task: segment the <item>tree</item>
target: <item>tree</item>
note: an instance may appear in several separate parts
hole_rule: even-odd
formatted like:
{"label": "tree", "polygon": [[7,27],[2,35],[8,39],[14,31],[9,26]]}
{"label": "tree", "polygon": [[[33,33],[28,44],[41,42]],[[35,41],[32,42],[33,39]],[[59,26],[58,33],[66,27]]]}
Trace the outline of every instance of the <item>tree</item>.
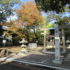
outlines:
{"label": "tree", "polygon": [[6,18],[13,14],[13,8],[12,8],[15,4],[19,3],[19,0],[0,0],[0,23],[2,23],[6,22]]}
{"label": "tree", "polygon": [[[37,38],[36,31],[35,29],[39,26],[37,25],[41,25],[42,21],[42,17],[40,12],[37,8],[36,4],[35,4],[31,2],[29,2],[22,4],[22,5],[20,9],[16,11],[18,15],[19,19],[19,20],[21,23],[21,25],[22,23],[24,27],[25,25],[25,30],[26,30],[25,35],[27,38],[29,42],[29,37],[31,37],[30,35],[32,34],[33,36],[32,37]],[[31,32],[31,28],[32,29],[34,33]]]}
{"label": "tree", "polygon": [[20,22],[19,24],[17,20],[15,21],[11,21],[8,23],[7,24],[9,25],[8,28],[9,31],[12,31],[11,35],[12,33],[13,35],[13,33],[18,35],[19,36],[23,37],[25,35],[23,34],[22,33],[22,28]]}
{"label": "tree", "polygon": [[65,28],[65,25],[66,27],[69,23],[70,25],[70,17],[66,17],[62,18],[55,23],[58,24],[60,26],[62,27],[60,28]]}
{"label": "tree", "polygon": [[3,31],[5,32],[3,33],[5,37],[7,37],[12,36],[13,44],[15,45],[19,45],[19,40],[20,40],[24,37],[26,36],[23,34],[24,29],[22,29],[22,25],[20,23],[19,24],[17,20],[12,20],[9,22],[7,22],[2,25],[4,25],[8,26],[8,27],[7,31]]}
{"label": "tree", "polygon": [[[1,30],[0,35],[1,37],[4,31],[2,28],[3,23],[4,23],[8,20],[6,18],[13,14],[13,8],[12,8],[15,4],[19,3],[19,0],[0,0],[0,32]],[[2,43],[2,40],[1,41]]]}
{"label": "tree", "polygon": [[3,12],[0,12],[0,23],[7,21],[6,20],[6,18]]}
{"label": "tree", "polygon": [[19,17],[19,20],[22,20],[22,22],[26,22],[28,26],[29,25],[33,25],[31,24],[36,25],[38,23],[39,24],[42,19],[41,14],[37,8],[36,4],[31,3],[33,2],[28,2],[24,4],[23,4],[19,10],[17,10],[17,13]]}
{"label": "tree", "polygon": [[[64,7],[66,4],[70,4],[70,0],[35,0],[36,4],[37,4],[39,9],[46,11],[44,12],[51,11],[56,11],[57,13],[62,12],[64,11]],[[70,8],[70,7],[69,6],[69,8]]]}

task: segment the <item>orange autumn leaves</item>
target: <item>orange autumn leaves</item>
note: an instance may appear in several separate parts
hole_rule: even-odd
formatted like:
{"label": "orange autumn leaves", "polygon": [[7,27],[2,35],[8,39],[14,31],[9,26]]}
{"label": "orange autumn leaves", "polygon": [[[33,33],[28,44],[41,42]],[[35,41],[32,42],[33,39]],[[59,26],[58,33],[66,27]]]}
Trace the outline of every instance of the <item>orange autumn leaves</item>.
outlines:
{"label": "orange autumn leaves", "polygon": [[18,17],[19,15],[19,20],[23,21],[21,22],[26,22],[28,26],[35,25],[39,24],[42,20],[42,17],[38,9],[37,8],[36,4],[35,4],[31,2],[26,2],[28,3],[24,3],[24,4],[20,6],[22,7],[18,10],[17,11]]}

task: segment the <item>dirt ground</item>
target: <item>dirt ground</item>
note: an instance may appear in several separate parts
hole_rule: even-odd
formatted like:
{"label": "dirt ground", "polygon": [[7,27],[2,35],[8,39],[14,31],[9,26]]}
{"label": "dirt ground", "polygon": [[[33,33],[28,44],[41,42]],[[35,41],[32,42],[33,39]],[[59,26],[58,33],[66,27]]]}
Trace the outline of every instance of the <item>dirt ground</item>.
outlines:
{"label": "dirt ground", "polygon": [[0,49],[4,49],[3,48],[13,52],[16,53],[14,52],[19,52],[22,48],[19,46],[8,46],[10,47],[6,47],[0,48]]}
{"label": "dirt ground", "polygon": [[[24,65],[21,67],[22,66],[18,66],[11,64],[7,63],[5,64],[0,64],[0,70],[54,70],[52,69],[46,68],[33,66],[28,65]],[[10,51],[14,52],[14,53],[18,52],[22,50],[23,49],[19,46],[15,47],[17,46],[14,46],[10,47],[4,47]],[[41,47],[37,48],[36,49],[36,50],[41,49]],[[1,49],[1,48],[0,47],[0,49]]]}

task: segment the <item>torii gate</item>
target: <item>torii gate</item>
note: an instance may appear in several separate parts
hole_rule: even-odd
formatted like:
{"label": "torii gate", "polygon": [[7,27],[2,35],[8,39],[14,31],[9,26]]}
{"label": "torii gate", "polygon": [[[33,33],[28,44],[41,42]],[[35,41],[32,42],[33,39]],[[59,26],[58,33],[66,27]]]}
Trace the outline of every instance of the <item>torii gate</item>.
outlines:
{"label": "torii gate", "polygon": [[[55,39],[55,45],[54,43],[55,47],[54,45],[55,51],[53,52],[47,51],[46,48],[46,30],[48,29],[44,29],[44,48],[43,52],[51,54],[54,54],[55,56],[55,60],[54,58],[53,63],[61,64],[62,62],[61,56],[60,45],[60,35],[59,28],[58,24],[54,24],[55,26],[55,33],[54,31],[55,35],[54,33],[55,37],[54,35]],[[63,53],[65,53],[66,52],[65,43],[63,43]],[[63,39],[62,37],[62,42],[65,42],[64,37],[64,33],[62,29]]]}

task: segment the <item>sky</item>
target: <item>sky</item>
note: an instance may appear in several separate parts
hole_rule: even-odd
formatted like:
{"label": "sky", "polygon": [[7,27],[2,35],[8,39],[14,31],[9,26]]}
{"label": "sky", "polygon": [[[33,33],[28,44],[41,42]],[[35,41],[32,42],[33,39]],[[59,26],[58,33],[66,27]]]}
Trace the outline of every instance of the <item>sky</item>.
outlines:
{"label": "sky", "polygon": [[20,0],[23,2],[27,2],[32,0]]}

